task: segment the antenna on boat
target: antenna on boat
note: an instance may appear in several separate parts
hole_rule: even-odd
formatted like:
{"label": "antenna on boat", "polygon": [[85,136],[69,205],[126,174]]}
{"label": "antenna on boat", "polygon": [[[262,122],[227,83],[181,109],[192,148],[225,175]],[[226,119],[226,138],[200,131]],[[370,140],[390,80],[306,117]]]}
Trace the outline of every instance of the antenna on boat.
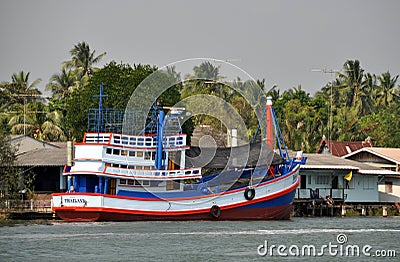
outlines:
{"label": "antenna on boat", "polygon": [[108,95],[103,94],[103,83],[100,83],[100,91],[99,95],[95,95],[92,97],[99,97],[99,106],[98,110],[97,125],[97,131],[98,135],[97,138],[97,142],[99,142],[100,136],[101,127],[102,121],[102,101],[103,97],[105,97]]}

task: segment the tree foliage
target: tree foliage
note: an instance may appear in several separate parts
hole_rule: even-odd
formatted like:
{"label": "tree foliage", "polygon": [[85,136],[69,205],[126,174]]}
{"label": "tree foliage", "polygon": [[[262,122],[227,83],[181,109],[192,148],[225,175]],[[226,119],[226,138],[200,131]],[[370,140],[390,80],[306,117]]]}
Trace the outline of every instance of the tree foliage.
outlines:
{"label": "tree foliage", "polygon": [[[313,96],[303,90],[301,84],[283,92],[275,85],[268,89],[264,79],[255,81],[243,81],[239,78],[229,83],[224,81],[225,77],[220,74],[220,68],[208,62],[204,62],[194,67],[192,74],[184,76],[183,83],[180,75],[172,66],[158,71],[156,66],[141,64],[118,64],[113,61],[100,68],[94,66],[105,56],[105,52],[98,54],[89,48],[89,44],[83,41],[74,45],[70,51],[71,59],[64,62],[60,72],[53,75],[45,88],[53,94],[47,104],[36,96],[41,94],[37,86],[41,79],[31,81],[30,74],[22,71],[11,76],[11,81],[0,83],[0,132],[7,134],[20,134],[24,132],[38,139],[53,141],[64,141],[68,139],[80,140],[87,129],[87,115],[89,108],[98,108],[99,85],[103,83],[106,96],[103,101],[103,108],[125,108],[133,93],[140,84],[143,91],[133,101],[146,101],[150,104],[156,102],[165,106],[172,106],[181,100],[196,95],[214,96],[227,103],[240,115],[246,126],[248,133],[242,134],[250,140],[256,134],[260,117],[256,112],[260,112],[265,106],[265,101],[258,98],[264,95],[272,97],[274,108],[287,144],[292,149],[313,152],[324,135],[332,140],[351,141],[362,140],[370,136],[376,146],[400,147],[400,137],[398,133],[400,122],[399,116],[400,89],[397,82],[399,76],[385,72],[379,75],[367,72],[358,60],[347,60],[334,80],[324,86]],[[226,134],[226,128],[218,118],[204,114],[189,118],[183,128],[189,139],[195,125],[208,125]],[[162,94],[156,93],[160,84],[170,87]],[[206,106],[199,102],[198,107]],[[261,88],[254,89],[254,84]]]}
{"label": "tree foliage", "polygon": [[15,166],[17,148],[13,147],[10,142],[10,137],[3,134],[0,137],[0,200],[7,200],[18,199],[21,197],[21,193],[25,193],[32,194],[34,189],[33,186],[33,182],[35,174],[27,170],[27,172]]}

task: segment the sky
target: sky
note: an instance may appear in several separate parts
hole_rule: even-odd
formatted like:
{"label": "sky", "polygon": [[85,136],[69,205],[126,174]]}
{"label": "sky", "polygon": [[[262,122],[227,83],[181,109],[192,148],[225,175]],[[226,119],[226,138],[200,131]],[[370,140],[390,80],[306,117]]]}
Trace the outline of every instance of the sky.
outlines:
{"label": "sky", "polygon": [[34,0],[2,0],[0,4],[0,82],[11,81],[11,75],[20,71],[30,72],[30,80],[41,78],[42,82],[37,86],[43,91],[51,76],[61,71],[61,63],[71,58],[69,51],[79,42],[86,41],[97,54],[108,52],[98,67],[113,61],[132,64],[148,64],[160,67],[184,59],[206,57],[229,61],[245,71],[255,79],[265,79],[267,87],[277,86],[282,91],[299,86],[313,95],[336,76],[313,69],[340,70],[347,60],[359,60],[362,68],[367,72],[379,75],[388,70],[392,76],[400,74],[400,14],[400,0],[338,0],[334,1],[314,0],[291,1],[287,0],[261,1],[214,1],[210,0],[192,1],[116,0],[112,1],[96,0]]}

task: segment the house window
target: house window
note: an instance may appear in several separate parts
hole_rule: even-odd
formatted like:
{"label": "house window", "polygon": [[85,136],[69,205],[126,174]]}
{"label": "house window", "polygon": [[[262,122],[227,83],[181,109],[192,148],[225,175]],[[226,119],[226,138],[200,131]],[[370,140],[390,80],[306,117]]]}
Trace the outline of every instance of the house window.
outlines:
{"label": "house window", "polygon": [[330,187],[330,177],[326,176],[318,175],[314,178],[316,179],[316,184],[321,185],[328,185],[328,183]]}
{"label": "house window", "polygon": [[385,184],[385,193],[392,193],[393,191],[392,186],[392,182],[390,181],[386,181]]}

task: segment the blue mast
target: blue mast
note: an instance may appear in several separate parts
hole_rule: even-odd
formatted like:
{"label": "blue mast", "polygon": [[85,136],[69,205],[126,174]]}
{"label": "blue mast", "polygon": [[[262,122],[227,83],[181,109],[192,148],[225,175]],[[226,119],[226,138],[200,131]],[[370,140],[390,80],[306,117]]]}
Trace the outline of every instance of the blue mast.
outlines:
{"label": "blue mast", "polygon": [[157,169],[160,170],[163,168],[162,158],[163,146],[163,131],[164,121],[165,115],[163,110],[161,108],[158,112],[157,132],[157,143],[156,160],[155,164]]}

